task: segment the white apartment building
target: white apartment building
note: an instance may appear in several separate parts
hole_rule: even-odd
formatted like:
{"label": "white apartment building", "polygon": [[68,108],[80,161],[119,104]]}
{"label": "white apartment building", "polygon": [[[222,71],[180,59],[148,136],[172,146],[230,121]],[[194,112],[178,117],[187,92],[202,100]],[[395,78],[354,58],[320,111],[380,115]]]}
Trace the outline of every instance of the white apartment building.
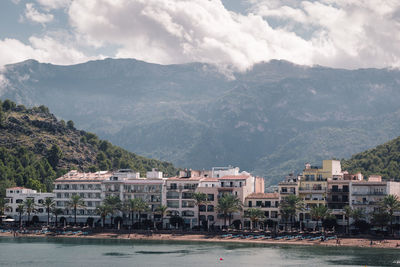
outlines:
{"label": "white apartment building", "polygon": [[77,212],[77,222],[86,223],[88,218],[92,217],[95,221],[101,218],[95,213],[95,209],[102,203],[102,182],[109,179],[112,175],[112,172],[102,171],[91,173],[81,173],[75,170],[73,170],[54,181],[54,191],[56,204],[56,208],[61,208],[65,213],[59,217],[61,222],[65,221],[69,223],[73,221],[74,213],[72,209],[68,207],[68,203],[73,195],[80,195],[85,203],[85,208],[79,208]]}
{"label": "white apartment building", "polygon": [[[45,198],[54,198],[54,193],[42,193],[35,190],[30,189],[22,187],[15,187],[6,189],[6,196],[5,200],[8,207],[5,212],[5,215],[11,217],[17,221],[19,220],[18,204],[25,203],[26,199],[32,199],[34,200],[36,212],[32,213],[30,220],[34,216],[38,216],[39,221],[47,222],[47,213],[46,209],[43,205]],[[23,217],[22,215],[22,220],[27,220],[28,215],[24,212]]]}

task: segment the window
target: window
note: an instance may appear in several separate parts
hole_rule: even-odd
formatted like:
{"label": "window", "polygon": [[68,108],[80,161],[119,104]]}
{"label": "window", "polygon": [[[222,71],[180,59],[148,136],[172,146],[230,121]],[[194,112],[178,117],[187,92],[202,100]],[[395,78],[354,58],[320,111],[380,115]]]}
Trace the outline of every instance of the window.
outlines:
{"label": "window", "polygon": [[206,210],[206,206],[204,205],[200,205],[199,208],[200,213],[201,212],[205,212]]}
{"label": "window", "polygon": [[271,207],[271,201],[265,201],[265,207]]}
{"label": "window", "polygon": [[39,208],[38,211],[38,213],[43,213],[44,211],[44,209],[43,208]]}
{"label": "window", "polygon": [[69,198],[69,193],[64,193],[64,198]]}
{"label": "window", "polygon": [[179,208],[179,201],[177,200],[167,200],[167,207],[170,208]]}
{"label": "window", "polygon": [[214,194],[208,194],[207,196],[207,200],[210,201],[214,201]]}
{"label": "window", "polygon": [[38,202],[39,204],[43,204],[44,200],[43,202],[43,199],[39,199]]}
{"label": "window", "polygon": [[179,192],[172,191],[168,191],[167,194],[167,199],[179,199]]}
{"label": "window", "polygon": [[18,199],[17,198],[16,203],[20,204],[18,203],[23,203],[23,200],[22,199]]}
{"label": "window", "polygon": [[269,211],[265,211],[264,214],[265,217],[268,218],[269,218]]}
{"label": "window", "polygon": [[189,210],[185,210],[183,211],[182,212],[182,216],[187,217],[194,217],[194,212]]}
{"label": "window", "polygon": [[212,205],[208,205],[207,208],[207,212],[213,212],[214,210],[214,206]]}
{"label": "window", "polygon": [[262,201],[256,201],[256,207],[261,207],[262,205]]}
{"label": "window", "polygon": [[249,201],[248,203],[248,207],[252,207],[252,201]]}
{"label": "window", "polygon": [[208,221],[214,221],[214,216],[212,215],[208,215],[207,217]]}

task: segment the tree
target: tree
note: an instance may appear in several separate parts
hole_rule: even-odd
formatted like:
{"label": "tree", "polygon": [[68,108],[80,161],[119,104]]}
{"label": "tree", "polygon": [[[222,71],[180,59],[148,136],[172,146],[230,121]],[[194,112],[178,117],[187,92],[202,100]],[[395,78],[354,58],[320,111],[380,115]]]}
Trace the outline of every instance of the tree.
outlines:
{"label": "tree", "polygon": [[350,219],[353,213],[353,209],[350,206],[346,205],[343,209],[343,214],[345,218],[347,223],[346,230],[346,234],[349,234],[350,224]]}
{"label": "tree", "polygon": [[102,221],[102,226],[104,229],[105,224],[105,221],[106,217],[110,212],[110,207],[105,205],[101,205],[97,207],[95,211],[97,215],[99,215],[101,217]]}
{"label": "tree", "polygon": [[72,120],[68,120],[70,121],[67,121],[67,128],[73,130],[75,129],[74,124],[74,122]]}
{"label": "tree", "polygon": [[55,171],[57,168],[57,166],[59,162],[63,155],[63,154],[59,146],[55,144],[54,144],[48,152],[47,155],[47,159],[49,163]]}
{"label": "tree", "polygon": [[46,197],[43,204],[42,204],[44,208],[45,207],[47,214],[47,225],[49,225],[50,218],[50,214],[51,210],[55,207],[55,203],[54,199],[50,197]]}
{"label": "tree", "polygon": [[281,216],[284,218],[285,222],[285,230],[288,219],[292,223],[295,218],[296,214],[298,211],[302,211],[304,208],[304,204],[303,200],[299,197],[295,195],[290,195],[284,198],[283,197],[280,207]]}
{"label": "tree", "polygon": [[122,210],[122,204],[120,198],[117,196],[107,196],[104,201],[104,205],[108,206],[111,217],[111,226],[113,226],[113,222],[114,214],[117,212]]}
{"label": "tree", "polygon": [[163,224],[164,218],[166,214],[168,207],[165,205],[161,205],[156,208],[156,213],[161,215],[161,223],[163,229]]}
{"label": "tree", "polygon": [[5,200],[4,198],[0,198],[0,215],[4,215],[5,211],[8,207],[8,205]]}
{"label": "tree", "polygon": [[197,192],[192,194],[192,199],[195,200],[195,204],[198,208],[198,227],[200,231],[200,206],[208,203],[207,198],[207,194],[201,192]]}
{"label": "tree", "polygon": [[77,214],[77,210],[78,208],[82,208],[86,207],[85,203],[82,198],[81,196],[77,195],[72,195],[70,199],[67,204],[68,207],[73,209],[74,213],[74,225],[76,226],[77,219],[76,218]]}
{"label": "tree", "polygon": [[393,215],[395,211],[400,211],[400,201],[397,195],[387,195],[383,200],[381,203],[381,206],[384,211],[389,214],[390,227],[392,235],[394,234],[393,227]]}
{"label": "tree", "polygon": [[387,212],[380,208],[379,208],[372,213],[372,224],[376,226],[380,226],[382,231],[383,231],[385,225],[387,225],[390,220],[390,216]]}
{"label": "tree", "polygon": [[15,108],[16,106],[16,104],[12,101],[8,99],[7,99],[2,103],[2,107],[5,112],[9,111]]}
{"label": "tree", "polygon": [[226,228],[226,222],[229,215],[229,224],[230,226],[231,214],[233,213],[241,210],[243,205],[242,204],[240,200],[235,196],[231,194],[225,194],[218,200],[217,211],[224,216],[224,224]]}
{"label": "tree", "polygon": [[310,213],[312,218],[317,221],[317,229],[319,229],[319,222],[320,220],[322,224],[322,220],[329,217],[330,216],[330,212],[328,208],[324,205],[320,205],[312,207]]}
{"label": "tree", "polygon": [[28,215],[28,222],[30,222],[30,214],[36,212],[36,206],[34,201],[35,200],[31,198],[27,198],[24,203],[26,210],[26,211]]}
{"label": "tree", "polygon": [[125,204],[125,210],[129,212],[130,214],[132,227],[134,224],[134,213],[139,212],[141,212],[146,204],[142,199],[138,198],[134,198],[132,199],[128,199]]}
{"label": "tree", "polygon": [[260,209],[256,208],[248,208],[250,209],[246,210],[244,215],[245,217],[250,219],[251,223],[250,224],[250,229],[252,230],[258,220],[265,218],[264,212]]}
{"label": "tree", "polygon": [[19,203],[17,207],[17,211],[19,214],[19,224],[21,228],[22,226],[22,216],[24,213],[25,209],[25,205],[24,203],[20,203],[20,205]]}
{"label": "tree", "polygon": [[55,226],[58,227],[58,216],[63,214],[64,213],[63,209],[59,208],[56,208],[52,210],[52,212],[55,216]]}

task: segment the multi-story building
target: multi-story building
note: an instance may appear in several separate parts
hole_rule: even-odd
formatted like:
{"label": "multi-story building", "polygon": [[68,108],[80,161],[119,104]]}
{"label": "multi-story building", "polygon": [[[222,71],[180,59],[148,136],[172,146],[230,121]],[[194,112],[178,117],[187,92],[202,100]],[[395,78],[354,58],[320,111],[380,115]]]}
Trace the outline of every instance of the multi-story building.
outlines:
{"label": "multi-story building", "polygon": [[[198,224],[198,207],[196,207],[191,195],[195,192],[201,192],[207,194],[208,198],[207,205],[200,206],[200,217],[201,225],[216,226],[224,226],[224,218],[219,215],[217,211],[218,199],[225,194],[231,194],[237,197],[243,204],[246,197],[252,193],[264,193],[264,182],[263,178],[253,176],[246,172],[239,172],[239,168],[225,167],[212,168],[211,174],[209,171],[188,171],[180,173],[180,176],[166,179],[166,202],[169,209],[169,216],[175,215],[179,215],[183,217],[187,226],[194,226]],[[242,212],[233,213],[230,222],[237,220],[242,221]]]}
{"label": "multi-story building", "polygon": [[60,216],[60,221],[66,223],[72,222],[74,213],[72,209],[67,205],[73,195],[80,195],[85,204],[85,208],[82,207],[77,210],[77,221],[81,223],[86,223],[89,218],[100,219],[99,215],[96,214],[95,209],[101,204],[104,194],[102,191],[102,182],[109,179],[112,175],[112,172],[102,171],[91,173],[81,173],[75,170],[74,169],[61,177],[56,179],[54,183],[54,190],[56,205],[56,207],[63,210],[64,214]]}
{"label": "multi-story building", "polygon": [[370,214],[375,211],[378,207],[380,203],[387,194],[396,195],[400,197],[400,182],[382,181],[381,177],[376,175],[368,177],[368,181],[360,180],[362,181],[352,181],[350,184],[350,206],[356,209],[357,208],[364,210],[364,214]]}
{"label": "multi-story building", "polygon": [[[20,219],[19,218],[19,214],[18,205],[23,204],[28,199],[33,199],[35,206],[35,212],[31,214],[31,220],[33,216],[37,216],[40,222],[47,222],[47,213],[46,209],[43,205],[46,198],[54,198],[54,193],[42,193],[35,190],[30,189],[22,187],[15,187],[6,189],[6,194],[5,201],[7,204],[7,208],[5,211],[5,215],[11,217],[16,220]],[[27,214],[24,212],[22,219],[25,220],[27,219]]]}
{"label": "multi-story building", "polygon": [[327,184],[328,178],[339,177],[343,175],[341,169],[340,161],[336,160],[323,160],[323,164],[322,168],[318,167],[314,167],[307,163],[300,178],[299,187],[299,197],[303,199],[305,206],[305,210],[299,214],[300,221],[304,222],[307,227],[311,227],[310,222],[314,224],[310,215],[310,211],[313,206],[320,205],[326,205],[327,188]]}
{"label": "multi-story building", "polygon": [[[244,204],[244,212],[250,208],[256,208],[262,210],[264,213],[265,218],[264,220],[272,227],[271,220],[275,225],[279,220],[279,208],[280,198],[279,193],[252,193],[246,197]],[[243,218],[244,222],[243,224],[245,228],[250,228],[250,218]],[[256,224],[255,227],[259,227]]]}

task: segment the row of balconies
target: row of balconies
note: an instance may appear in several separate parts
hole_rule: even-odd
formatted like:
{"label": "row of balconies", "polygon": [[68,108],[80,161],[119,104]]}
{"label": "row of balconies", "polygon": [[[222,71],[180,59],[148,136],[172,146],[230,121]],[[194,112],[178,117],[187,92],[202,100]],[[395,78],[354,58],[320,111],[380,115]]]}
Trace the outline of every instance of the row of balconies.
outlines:
{"label": "row of balconies", "polygon": [[370,192],[352,192],[352,195],[386,195],[386,192],[378,191],[374,191]]}

